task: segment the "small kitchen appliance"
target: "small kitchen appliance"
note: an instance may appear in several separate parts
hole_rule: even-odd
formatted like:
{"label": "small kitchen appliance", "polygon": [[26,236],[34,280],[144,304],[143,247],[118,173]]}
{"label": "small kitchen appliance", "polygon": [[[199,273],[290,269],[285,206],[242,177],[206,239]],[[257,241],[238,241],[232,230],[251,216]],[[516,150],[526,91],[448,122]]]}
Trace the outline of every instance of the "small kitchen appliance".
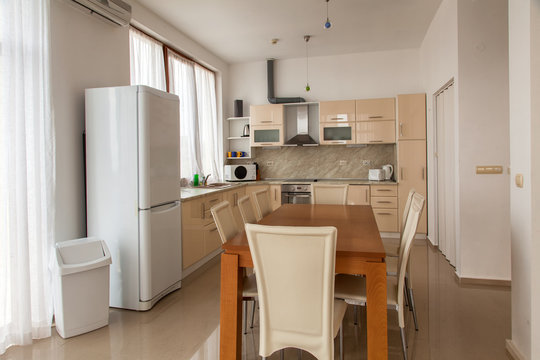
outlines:
{"label": "small kitchen appliance", "polygon": [[256,164],[247,164],[245,165],[225,165],[224,170],[224,177],[226,181],[234,182],[235,181],[252,181],[256,180]]}
{"label": "small kitchen appliance", "polygon": [[383,165],[382,168],[385,174],[385,180],[391,180],[393,173],[393,166],[390,164],[386,164],[388,165]]}
{"label": "small kitchen appliance", "polygon": [[250,128],[249,124],[246,124],[243,129],[242,137],[249,137],[250,135]]}
{"label": "small kitchen appliance", "polygon": [[369,173],[368,178],[370,181],[380,181],[385,179],[385,173],[383,169],[369,169]]}

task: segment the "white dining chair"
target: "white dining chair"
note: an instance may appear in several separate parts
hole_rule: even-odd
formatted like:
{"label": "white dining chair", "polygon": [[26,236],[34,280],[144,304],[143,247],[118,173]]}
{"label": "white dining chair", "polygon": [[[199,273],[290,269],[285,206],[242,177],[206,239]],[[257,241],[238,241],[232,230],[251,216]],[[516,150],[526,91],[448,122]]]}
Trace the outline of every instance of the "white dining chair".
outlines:
{"label": "white dining chair", "polygon": [[[393,277],[388,278],[387,285],[387,303],[388,307],[398,312],[398,323],[401,335],[403,355],[405,360],[407,360],[406,341],[404,327],[405,329],[404,313],[405,275],[412,245],[416,232],[425,201],[421,194],[415,193],[412,198],[410,210],[403,233],[404,240],[404,244],[400,253],[397,278]],[[335,280],[335,298],[342,299],[350,304],[365,306],[369,306],[366,296],[366,282],[364,277],[339,274]]]}
{"label": "white dining chair", "polygon": [[291,347],[307,351],[319,359],[332,359],[334,355],[334,337],[340,332],[340,359],[343,359],[343,333],[339,331],[347,306],[344,301],[334,299],[334,281],[337,229],[333,227],[302,227],[268,226],[253,224],[246,224],[246,231],[253,262],[258,278],[260,333],[259,355],[265,358],[271,355],[276,351]]}
{"label": "white dining chair", "polygon": [[265,216],[272,212],[272,208],[270,204],[270,200],[269,193],[267,189],[263,189],[258,191],[257,191],[252,194],[256,212],[257,220],[258,222]]}
{"label": "white dining chair", "polygon": [[[223,244],[235,236],[240,232],[235,221],[231,206],[227,200],[217,204],[210,209],[219,234]],[[244,277],[242,293],[244,309],[244,334],[247,334],[247,301],[253,301],[251,320],[251,324],[250,327],[253,328],[253,325],[255,309],[257,293],[257,282],[254,274]]]}
{"label": "white dining chair", "polygon": [[248,194],[238,200],[238,205],[240,212],[244,225],[250,223],[257,223],[257,218],[254,211],[252,203],[251,198]]}
{"label": "white dining chair", "polygon": [[345,205],[347,204],[348,184],[317,184],[319,183],[311,185],[312,204],[322,204]]}
{"label": "white dining chair", "polygon": [[[387,257],[399,257],[399,250],[402,244],[402,236],[400,235],[399,241],[397,243],[395,239],[387,238],[382,238],[383,244]],[[411,200],[412,202],[412,197],[416,191],[412,188],[409,192],[404,208],[402,219],[399,230],[402,235],[410,208]]]}

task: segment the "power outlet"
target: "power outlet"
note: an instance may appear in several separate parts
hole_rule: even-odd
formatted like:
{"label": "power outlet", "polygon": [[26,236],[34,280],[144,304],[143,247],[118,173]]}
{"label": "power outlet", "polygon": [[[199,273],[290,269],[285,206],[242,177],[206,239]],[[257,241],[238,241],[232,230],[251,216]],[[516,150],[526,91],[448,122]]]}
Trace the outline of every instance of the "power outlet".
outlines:
{"label": "power outlet", "polygon": [[274,161],[266,161],[266,166],[270,167],[273,166],[274,166]]}
{"label": "power outlet", "polygon": [[370,160],[363,160],[362,163],[362,165],[367,166],[371,165],[372,161]]}
{"label": "power outlet", "polygon": [[340,160],[339,163],[340,166],[344,166],[347,165],[347,161],[345,160]]}

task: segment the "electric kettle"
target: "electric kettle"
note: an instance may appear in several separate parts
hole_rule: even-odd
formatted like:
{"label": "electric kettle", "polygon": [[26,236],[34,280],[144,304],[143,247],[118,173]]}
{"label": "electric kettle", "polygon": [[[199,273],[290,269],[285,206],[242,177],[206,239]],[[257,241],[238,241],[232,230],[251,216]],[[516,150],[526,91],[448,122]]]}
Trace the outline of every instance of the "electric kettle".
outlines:
{"label": "electric kettle", "polygon": [[249,124],[246,124],[244,127],[242,137],[249,137],[250,135],[250,129]]}
{"label": "electric kettle", "polygon": [[393,173],[393,166],[389,164],[382,166],[382,168],[385,174],[385,180],[391,180]]}

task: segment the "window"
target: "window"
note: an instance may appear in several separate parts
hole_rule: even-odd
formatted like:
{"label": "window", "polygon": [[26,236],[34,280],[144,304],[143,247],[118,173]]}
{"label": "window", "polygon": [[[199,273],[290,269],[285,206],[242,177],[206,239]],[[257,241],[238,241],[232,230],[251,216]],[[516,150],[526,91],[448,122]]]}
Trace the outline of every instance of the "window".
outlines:
{"label": "window", "polygon": [[[215,73],[181,55],[167,46],[163,52],[163,44],[133,28],[130,28],[131,81],[133,85],[139,84],[151,86],[178,95],[180,102],[181,176],[189,179],[193,178],[193,174],[211,175],[212,179],[218,181],[222,179],[222,167],[223,151],[221,131],[217,116]],[[168,78],[164,76],[167,68]]]}

